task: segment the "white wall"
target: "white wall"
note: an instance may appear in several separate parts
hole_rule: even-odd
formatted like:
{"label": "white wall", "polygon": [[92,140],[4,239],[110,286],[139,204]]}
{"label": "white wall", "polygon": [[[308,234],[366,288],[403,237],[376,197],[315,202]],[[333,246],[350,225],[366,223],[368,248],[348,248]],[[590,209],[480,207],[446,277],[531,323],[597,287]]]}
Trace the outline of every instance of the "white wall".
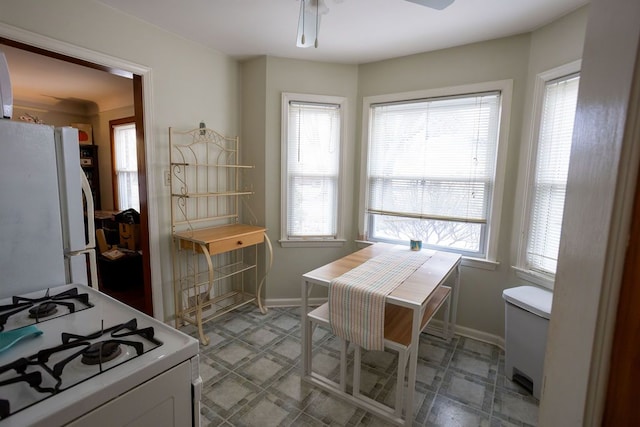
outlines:
{"label": "white wall", "polygon": [[[243,130],[248,134],[242,136],[246,144],[245,155],[260,163],[255,172],[256,188],[264,186],[264,195],[258,195],[251,203],[263,198],[265,204],[255,210],[259,215],[259,221],[266,225],[270,237],[274,244],[274,265],[267,279],[266,298],[272,302],[280,303],[285,300],[300,299],[300,278],[305,272],[338,258],[354,250],[353,241],[355,234],[352,221],[356,214],[354,202],[350,196],[354,187],[356,147],[355,132],[357,93],[357,65],[332,64],[268,57],[254,60],[243,64],[244,80]],[[347,136],[345,143],[345,186],[346,192],[344,212],[346,237],[350,240],[341,248],[282,248],[277,242],[280,238],[280,213],[281,113],[281,92],[288,92],[343,96],[347,98],[347,114],[346,118]],[[260,92],[249,100],[247,93],[248,88],[255,88]],[[253,128],[254,122],[263,133],[258,135]],[[264,157],[259,158],[256,153]]]}
{"label": "white wall", "polygon": [[185,128],[197,127],[200,120],[204,120],[208,126],[229,134],[239,133],[239,83],[237,63],[225,55],[179,37],[94,1],[58,0],[54,2],[0,0],[0,22],[21,29],[63,42],[59,47],[63,52],[71,46],[87,49],[151,69],[150,80],[143,83],[150,98],[151,111],[145,111],[150,128],[146,130],[147,151],[152,157],[147,160],[149,184],[155,191],[149,198],[149,208],[157,213],[158,225],[151,233],[152,268],[161,273],[154,278],[154,292],[164,304],[164,313],[159,313],[159,317],[170,318],[173,313],[173,299],[170,248],[170,216],[168,190],[163,184],[162,171],[168,169],[168,127]]}

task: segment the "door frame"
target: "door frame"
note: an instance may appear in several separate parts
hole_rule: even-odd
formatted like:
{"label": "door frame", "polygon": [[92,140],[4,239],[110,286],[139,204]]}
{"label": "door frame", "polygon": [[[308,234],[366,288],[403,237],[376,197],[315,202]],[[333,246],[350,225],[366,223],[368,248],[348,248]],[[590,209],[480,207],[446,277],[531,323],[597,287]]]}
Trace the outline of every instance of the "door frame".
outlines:
{"label": "door frame", "polygon": [[142,145],[144,153],[139,153],[139,186],[141,194],[146,199],[144,205],[141,199],[141,228],[147,231],[145,240],[141,232],[141,248],[149,257],[143,257],[143,268],[145,292],[145,311],[160,321],[164,321],[164,307],[162,295],[161,265],[160,260],[159,245],[150,245],[150,241],[159,242],[159,214],[157,205],[150,203],[150,194],[157,194],[155,181],[148,178],[150,172],[147,166],[152,164],[155,156],[155,144],[153,140],[153,133],[146,131],[153,128],[152,117],[153,108],[151,100],[152,86],[152,70],[148,67],[51,38],[2,23],[0,23],[0,41],[5,44],[62,60],[107,72],[124,77],[133,78],[134,106],[137,130],[138,148]]}
{"label": "door frame", "polygon": [[590,4],[582,61],[582,70],[574,130],[562,232],[545,360],[543,387],[538,421],[540,425],[567,425],[602,426],[609,374],[615,373],[618,367],[610,364],[614,331],[619,325],[615,324],[627,249],[640,157],[640,146],[637,132],[640,78],[638,67],[640,40],[640,26],[637,21],[640,5],[637,0],[593,0]]}
{"label": "door frame", "polygon": [[141,78],[137,75],[133,75],[134,109],[134,116],[111,120],[109,122],[109,129],[111,149],[111,177],[114,208],[121,209],[118,204],[118,190],[116,168],[116,160],[114,138],[114,125],[133,123],[136,127],[137,171],[138,169],[138,187],[140,207],[140,248],[142,253],[144,297],[142,311],[149,315],[153,315],[153,308],[150,267],[149,256],[143,256],[149,252],[148,213],[147,188],[144,133],[143,124],[143,107],[138,105],[142,95],[141,90]]}

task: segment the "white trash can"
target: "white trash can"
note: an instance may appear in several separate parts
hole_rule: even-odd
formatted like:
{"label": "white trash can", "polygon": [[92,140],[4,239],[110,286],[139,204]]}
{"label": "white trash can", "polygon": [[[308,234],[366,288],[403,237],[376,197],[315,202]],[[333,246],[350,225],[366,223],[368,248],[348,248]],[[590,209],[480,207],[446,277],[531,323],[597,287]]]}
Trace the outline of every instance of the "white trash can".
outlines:
{"label": "white trash can", "polygon": [[511,380],[519,384],[530,391],[536,399],[540,399],[545,351],[546,347],[547,333],[552,304],[552,292],[547,290],[531,286],[522,286],[503,290],[503,296],[505,303],[505,375]]}

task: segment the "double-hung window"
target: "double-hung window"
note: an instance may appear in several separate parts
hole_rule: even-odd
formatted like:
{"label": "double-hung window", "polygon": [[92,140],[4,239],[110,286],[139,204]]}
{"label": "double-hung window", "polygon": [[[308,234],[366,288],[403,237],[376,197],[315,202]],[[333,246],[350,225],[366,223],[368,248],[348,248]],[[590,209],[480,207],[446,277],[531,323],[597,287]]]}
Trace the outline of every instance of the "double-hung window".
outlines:
{"label": "double-hung window", "polygon": [[112,145],[112,160],[114,172],[114,181],[113,185],[114,195],[114,207],[118,210],[123,210],[131,208],[140,211],[138,180],[137,145],[135,122],[133,118],[127,118],[110,121]]}
{"label": "double-hung window", "polygon": [[400,94],[395,96],[366,98],[364,111],[368,111],[368,136],[366,140],[366,175],[363,180],[366,184],[361,201],[363,237],[370,241],[384,241],[408,244],[409,239],[420,239],[426,247],[457,252],[472,257],[494,261],[501,202],[504,170],[504,157],[508,127],[507,113],[509,108],[511,81],[466,86],[422,93]]}
{"label": "double-hung window", "polygon": [[530,146],[528,164],[528,179],[526,183],[522,229],[518,266],[518,271],[528,275],[526,278],[542,285],[551,286],[555,276],[563,215],[571,146],[579,83],[579,63],[574,63],[539,75],[536,85],[534,116],[534,124]]}
{"label": "double-hung window", "polygon": [[345,98],[339,97],[283,93],[282,102],[282,228],[281,244],[285,246],[342,244],[343,240],[341,228],[341,169],[344,111],[346,102]]}

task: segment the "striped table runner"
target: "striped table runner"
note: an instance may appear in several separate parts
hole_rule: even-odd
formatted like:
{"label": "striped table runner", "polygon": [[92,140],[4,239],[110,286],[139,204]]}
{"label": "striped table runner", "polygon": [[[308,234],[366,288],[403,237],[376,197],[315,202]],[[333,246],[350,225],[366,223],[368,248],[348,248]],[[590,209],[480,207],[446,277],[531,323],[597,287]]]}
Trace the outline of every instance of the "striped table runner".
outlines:
{"label": "striped table runner", "polygon": [[334,334],[358,345],[368,350],[384,350],[384,328],[385,300],[388,295],[431,257],[426,252],[414,251],[407,249],[383,254],[373,258],[333,280],[329,288],[329,319]]}

